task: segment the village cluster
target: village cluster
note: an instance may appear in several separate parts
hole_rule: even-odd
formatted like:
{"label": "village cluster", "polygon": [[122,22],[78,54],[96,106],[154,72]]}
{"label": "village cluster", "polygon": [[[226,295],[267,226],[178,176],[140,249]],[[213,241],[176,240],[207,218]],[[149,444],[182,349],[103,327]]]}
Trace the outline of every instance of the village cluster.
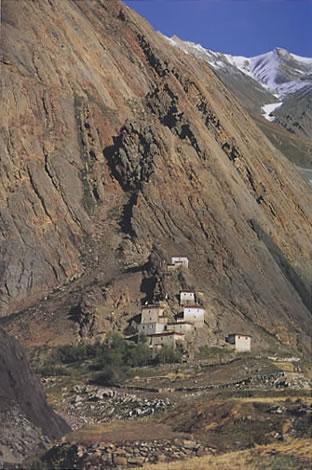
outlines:
{"label": "village cluster", "polygon": [[[167,306],[165,302],[160,302],[156,304],[148,304],[143,306],[141,312],[141,320],[138,329],[139,335],[144,335],[147,339],[148,345],[155,350],[161,349],[164,345],[175,349],[179,346],[182,350],[186,348],[187,340],[191,339],[194,332],[205,325],[205,309],[202,304],[201,300],[202,295],[198,292],[184,290],[179,292],[179,303],[182,310],[175,317],[175,321],[170,321],[165,312]],[[251,350],[251,338],[249,335],[233,333],[227,336],[226,341],[234,346],[236,351],[241,352],[246,352]],[[187,270],[189,266],[189,261],[187,257],[171,257],[171,264],[166,265],[168,272],[180,270]]]}

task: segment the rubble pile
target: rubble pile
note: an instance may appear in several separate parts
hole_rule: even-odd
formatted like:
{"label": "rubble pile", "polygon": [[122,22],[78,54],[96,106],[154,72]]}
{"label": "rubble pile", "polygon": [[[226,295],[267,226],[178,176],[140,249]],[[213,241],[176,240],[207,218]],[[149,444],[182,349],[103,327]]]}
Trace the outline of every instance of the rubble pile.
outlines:
{"label": "rubble pile", "polygon": [[177,391],[198,391],[214,389],[229,389],[238,390],[259,389],[263,390],[278,389],[283,389],[288,388],[298,390],[309,390],[312,386],[311,380],[307,379],[301,374],[289,374],[279,371],[269,374],[257,375],[240,380],[241,381],[218,384],[211,384],[202,386],[190,387],[181,387],[174,389]]}
{"label": "rubble pile", "polygon": [[136,419],[164,411],[172,405],[169,399],[162,399],[158,398],[154,399],[141,398],[136,395],[123,392],[108,388],[100,387],[89,385],[75,385],[70,391],[65,386],[62,392],[63,402],[68,404],[67,409],[68,413],[74,416],[78,414],[82,423],[86,422],[91,423],[102,423],[114,420]]}
{"label": "rubble pile", "polygon": [[307,389],[311,387],[311,382],[301,374],[290,374],[283,372],[279,371],[268,375],[256,375],[247,381],[244,381],[246,385],[250,385],[254,387],[269,388],[282,388],[303,389]]}
{"label": "rubble pile", "polygon": [[117,468],[140,467],[147,463],[168,462],[182,459],[194,456],[200,456],[210,453],[214,453],[214,449],[205,447],[193,440],[179,439],[172,440],[164,440],[125,442],[120,444],[108,443],[99,443],[88,446],[79,444],[61,443],[56,445],[52,448],[42,457],[42,461],[50,468],[81,468],[100,468],[104,469]]}

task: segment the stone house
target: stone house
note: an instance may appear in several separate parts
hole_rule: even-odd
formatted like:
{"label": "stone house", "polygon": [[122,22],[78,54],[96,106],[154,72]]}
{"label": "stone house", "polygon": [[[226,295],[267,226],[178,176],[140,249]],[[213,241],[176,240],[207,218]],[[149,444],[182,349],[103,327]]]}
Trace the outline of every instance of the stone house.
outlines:
{"label": "stone house", "polygon": [[187,322],[196,323],[197,325],[201,324],[202,325],[204,324],[205,316],[205,310],[202,306],[198,305],[188,305],[183,308],[183,321]]}
{"label": "stone house", "polygon": [[167,324],[168,320],[164,313],[165,307],[161,304],[157,304],[153,305],[149,304],[150,305],[143,306],[141,314],[141,322],[138,327],[138,333],[142,335],[142,334],[147,336],[149,335],[162,333],[165,329],[165,325]]}
{"label": "stone house", "polygon": [[172,257],[171,260],[171,265],[176,267],[177,268],[182,267],[180,268],[188,269],[189,265],[189,261],[187,257]]}
{"label": "stone house", "polygon": [[233,333],[235,334],[230,334],[226,337],[226,341],[230,344],[234,345],[237,352],[247,352],[251,351],[251,336],[249,335],[241,334]]}
{"label": "stone house", "polygon": [[164,306],[160,304],[151,305],[151,304],[142,307],[141,316],[141,323],[161,323],[165,322],[164,310],[165,310]]}
{"label": "stone house", "polygon": [[195,304],[195,293],[191,291],[180,291],[180,305],[191,305]]}
{"label": "stone house", "polygon": [[162,333],[161,333],[149,335],[147,337],[148,344],[151,348],[156,349],[160,349],[164,346],[173,347],[171,348],[175,349],[178,343],[184,341],[185,337],[184,333],[172,332],[164,332]]}
{"label": "stone house", "polygon": [[193,331],[194,327],[192,323],[184,321],[178,321],[180,322],[176,322],[168,323],[165,327],[165,331],[175,332],[179,333],[183,333],[185,334],[190,333]]}
{"label": "stone house", "polygon": [[166,329],[167,318],[164,318],[165,321],[161,322],[141,323],[140,323],[138,327],[138,331],[139,335],[143,335],[147,336],[149,335],[161,333],[165,331]]}

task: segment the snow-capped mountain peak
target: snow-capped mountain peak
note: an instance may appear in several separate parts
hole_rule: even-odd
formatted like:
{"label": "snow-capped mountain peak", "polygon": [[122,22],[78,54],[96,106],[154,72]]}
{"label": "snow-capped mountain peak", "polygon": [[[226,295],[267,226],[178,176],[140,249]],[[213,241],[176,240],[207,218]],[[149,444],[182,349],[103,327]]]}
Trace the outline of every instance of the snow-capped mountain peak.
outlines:
{"label": "snow-capped mountain peak", "polygon": [[175,36],[171,38],[167,38],[171,44],[183,50],[188,53],[198,56],[207,61],[210,65],[216,69],[226,69],[230,72],[235,73],[241,72],[252,78],[277,97],[282,97],[295,92],[311,84],[312,70],[312,58],[301,57],[291,53],[284,48],[278,47],[271,51],[254,57],[235,56],[206,49],[199,44],[184,41]]}

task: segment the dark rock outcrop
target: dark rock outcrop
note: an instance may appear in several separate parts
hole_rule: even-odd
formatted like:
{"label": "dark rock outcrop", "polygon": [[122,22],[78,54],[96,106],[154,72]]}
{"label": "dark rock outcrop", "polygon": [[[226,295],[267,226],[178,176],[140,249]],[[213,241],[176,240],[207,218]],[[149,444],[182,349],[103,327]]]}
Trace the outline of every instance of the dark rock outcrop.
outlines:
{"label": "dark rock outcrop", "polygon": [[0,455],[4,461],[13,462],[22,460],[26,455],[38,448],[42,448],[52,439],[59,437],[69,431],[70,429],[63,419],[56,415],[48,405],[40,382],[31,371],[24,352],[16,340],[8,336],[1,328],[0,330],[0,449]]}
{"label": "dark rock outcrop", "polygon": [[137,190],[142,189],[144,183],[148,182],[153,172],[154,160],[160,152],[160,145],[154,137],[152,127],[146,127],[135,122],[129,122],[121,130],[119,135],[114,140],[114,145],[104,150],[104,155],[108,160],[113,174],[122,186],[124,190]]}

